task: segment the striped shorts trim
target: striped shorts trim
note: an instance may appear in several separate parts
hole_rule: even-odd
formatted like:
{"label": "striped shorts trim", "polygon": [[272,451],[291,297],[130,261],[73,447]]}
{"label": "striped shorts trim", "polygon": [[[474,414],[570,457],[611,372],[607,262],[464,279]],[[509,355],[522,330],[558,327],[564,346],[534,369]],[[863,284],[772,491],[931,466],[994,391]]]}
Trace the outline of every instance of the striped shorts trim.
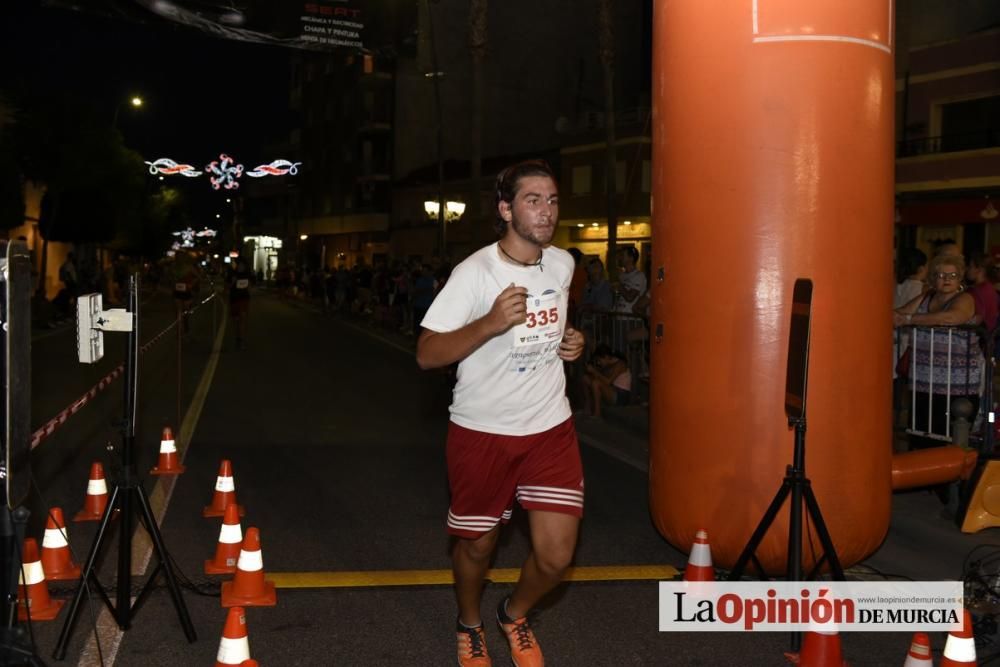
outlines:
{"label": "striped shorts trim", "polygon": [[582,517],[584,501],[584,483],[578,443],[573,422],[569,420],[542,433],[525,436],[511,436],[479,432],[451,423],[449,427],[447,447],[448,470],[451,500],[447,521],[448,532],[453,535],[474,539],[511,519],[515,499],[527,511],[550,511]]}

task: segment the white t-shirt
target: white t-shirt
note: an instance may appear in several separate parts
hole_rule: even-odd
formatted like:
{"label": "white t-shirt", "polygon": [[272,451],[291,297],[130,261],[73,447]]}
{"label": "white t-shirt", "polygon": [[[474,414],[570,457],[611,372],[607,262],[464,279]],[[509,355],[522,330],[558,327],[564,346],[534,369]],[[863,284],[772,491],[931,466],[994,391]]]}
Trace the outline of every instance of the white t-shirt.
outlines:
{"label": "white t-shirt", "polygon": [[898,308],[908,303],[924,292],[924,282],[915,279],[907,278],[902,283],[898,283],[895,288],[894,308]]}
{"label": "white t-shirt", "polygon": [[452,421],[461,426],[482,432],[505,435],[529,435],[542,432],[560,424],[572,415],[565,391],[565,374],[557,350],[562,338],[567,312],[569,287],[574,267],[572,255],[553,246],[543,249],[542,266],[523,267],[503,261],[495,243],[478,251],[456,266],[420,324],[425,328],[440,333],[454,331],[486,315],[501,292],[512,284],[528,288],[528,321],[488,340],[459,364],[458,377],[450,410]]}
{"label": "white t-shirt", "polygon": [[624,272],[620,275],[620,283],[622,288],[628,288],[637,292],[636,297],[628,301],[620,292],[616,296],[614,311],[620,313],[633,314],[632,309],[635,302],[647,291],[647,281],[644,273],[637,269],[632,270],[634,271]]}

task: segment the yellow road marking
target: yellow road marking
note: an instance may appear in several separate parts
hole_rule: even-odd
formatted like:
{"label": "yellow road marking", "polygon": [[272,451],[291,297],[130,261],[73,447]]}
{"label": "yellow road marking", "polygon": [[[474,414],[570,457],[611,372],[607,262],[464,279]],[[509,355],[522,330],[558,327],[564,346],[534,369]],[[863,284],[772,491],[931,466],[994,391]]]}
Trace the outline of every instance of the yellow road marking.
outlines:
{"label": "yellow road marking", "polygon": [[[439,585],[450,585],[454,582],[451,570],[397,570],[389,571],[296,572],[267,573],[267,578],[275,583],[276,587],[285,589],[304,588],[377,587]],[[680,573],[675,567],[667,565],[638,565],[634,566],[595,566],[570,568],[563,579],[568,582],[601,581],[661,580],[672,579]],[[497,583],[515,583],[519,576],[520,568],[490,569],[487,574],[487,579]]]}

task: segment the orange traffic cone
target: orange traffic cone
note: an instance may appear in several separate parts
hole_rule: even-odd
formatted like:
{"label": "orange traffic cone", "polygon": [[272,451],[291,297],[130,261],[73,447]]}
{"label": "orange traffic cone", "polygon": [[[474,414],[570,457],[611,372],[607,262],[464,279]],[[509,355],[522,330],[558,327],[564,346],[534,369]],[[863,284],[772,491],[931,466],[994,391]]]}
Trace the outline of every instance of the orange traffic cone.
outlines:
{"label": "orange traffic cone", "polygon": [[162,433],[159,454],[158,464],[150,470],[150,474],[155,475],[177,475],[183,473],[187,468],[179,463],[175,441],[172,431],[169,427],[165,427]]}
{"label": "orange traffic cone", "polygon": [[100,462],[92,462],[84,508],[74,516],[74,522],[101,520],[108,501],[108,493],[103,468]]}
{"label": "orange traffic cone", "polygon": [[66,535],[65,524],[61,508],[54,507],[49,510],[41,551],[41,563],[45,574],[45,578],[49,580],[71,580],[79,578],[81,573],[81,568],[73,562]]}
{"label": "orange traffic cone", "polygon": [[258,661],[251,659],[247,660],[242,663],[240,663],[240,667],[259,667],[259,665]]}
{"label": "orange traffic cone", "polygon": [[786,657],[791,662],[797,664],[801,667],[848,667],[848,662],[844,661],[839,633],[835,626],[830,625],[830,629],[815,629],[804,633],[803,641],[800,653],[785,653]]}
{"label": "orange traffic cone", "polygon": [[233,607],[228,612],[217,654],[216,667],[225,667],[235,665],[243,665],[250,659],[248,637],[246,625],[245,610],[241,607]]}
{"label": "orange traffic cone", "polygon": [[690,553],[688,562],[683,575],[683,581],[715,581],[716,577],[712,564],[711,553],[706,530],[698,530]]}
{"label": "orange traffic cone", "polygon": [[276,594],[274,582],[265,581],[258,528],[250,527],[243,541],[235,575],[233,580],[222,584],[221,595],[221,603],[223,607],[244,606],[276,606]]}
{"label": "orange traffic cone", "polygon": [[243,539],[237,505],[231,504],[226,507],[224,519],[221,527],[214,559],[205,561],[204,570],[206,574],[230,574],[236,572],[237,563],[240,553]]}
{"label": "orange traffic cone", "polygon": [[18,620],[27,621],[29,617],[33,621],[53,620],[58,614],[64,602],[63,600],[54,600],[50,598],[43,568],[39,555],[37,543],[34,538],[26,538],[23,546],[22,557],[22,568],[19,576],[20,592],[20,598],[18,608]]}
{"label": "orange traffic cone", "polygon": [[[220,517],[224,515],[226,507],[230,504],[237,504],[231,461],[222,459],[220,466],[214,493],[212,503],[203,509],[203,517]],[[245,512],[243,507],[237,505],[239,516],[243,516]]]}
{"label": "orange traffic cone", "polygon": [[961,630],[957,632],[953,631],[948,634],[940,667],[973,667],[977,664],[976,657],[976,651],[971,616],[968,610],[964,610],[963,623]]}
{"label": "orange traffic cone", "polygon": [[930,644],[928,635],[922,632],[918,632],[913,635],[910,649],[903,667],[933,667]]}

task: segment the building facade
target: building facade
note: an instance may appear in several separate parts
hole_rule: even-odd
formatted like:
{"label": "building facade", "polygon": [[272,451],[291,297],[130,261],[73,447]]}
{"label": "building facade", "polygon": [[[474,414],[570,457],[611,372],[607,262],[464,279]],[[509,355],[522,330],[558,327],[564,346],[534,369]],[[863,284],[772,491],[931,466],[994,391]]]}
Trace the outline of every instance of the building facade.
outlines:
{"label": "building facade", "polygon": [[949,239],[956,241],[965,253],[984,251],[1000,256],[1000,122],[1000,28],[992,28],[957,38],[909,48],[908,69],[896,82],[897,103],[896,218],[898,244],[918,246],[930,254],[934,242]]}

